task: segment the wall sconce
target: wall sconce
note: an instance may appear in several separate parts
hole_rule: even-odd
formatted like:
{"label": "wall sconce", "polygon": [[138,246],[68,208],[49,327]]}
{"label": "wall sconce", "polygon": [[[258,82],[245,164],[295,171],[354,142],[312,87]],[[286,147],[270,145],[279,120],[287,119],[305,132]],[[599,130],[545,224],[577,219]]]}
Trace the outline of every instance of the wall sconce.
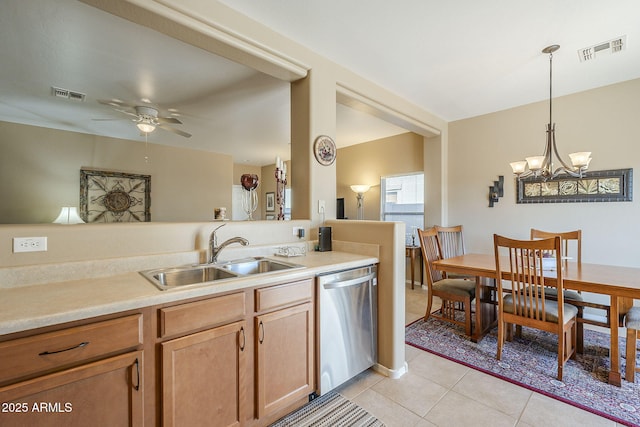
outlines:
{"label": "wall sconce", "polygon": [[500,197],[503,197],[504,193],[504,176],[500,175],[498,181],[494,181],[494,185],[489,187],[489,207],[493,207],[494,203],[498,202]]}
{"label": "wall sconce", "polygon": [[76,224],[85,223],[78,214],[77,207],[62,207],[59,216],[52,222],[59,224]]}
{"label": "wall sconce", "polygon": [[357,193],[357,220],[364,220],[363,205],[364,193],[370,190],[370,185],[351,185],[350,187],[353,192]]}

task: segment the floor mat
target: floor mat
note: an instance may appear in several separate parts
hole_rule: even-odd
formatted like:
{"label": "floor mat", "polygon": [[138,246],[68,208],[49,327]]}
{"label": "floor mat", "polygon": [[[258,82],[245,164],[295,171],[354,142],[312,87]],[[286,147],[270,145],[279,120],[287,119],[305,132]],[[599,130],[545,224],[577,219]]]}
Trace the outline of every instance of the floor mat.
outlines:
{"label": "floor mat", "polygon": [[384,427],[383,423],[363,409],[338,393],[334,392],[329,392],[315,399],[296,411],[284,417],[270,426],[272,427],[286,427],[290,426],[303,427],[311,426],[316,427]]}

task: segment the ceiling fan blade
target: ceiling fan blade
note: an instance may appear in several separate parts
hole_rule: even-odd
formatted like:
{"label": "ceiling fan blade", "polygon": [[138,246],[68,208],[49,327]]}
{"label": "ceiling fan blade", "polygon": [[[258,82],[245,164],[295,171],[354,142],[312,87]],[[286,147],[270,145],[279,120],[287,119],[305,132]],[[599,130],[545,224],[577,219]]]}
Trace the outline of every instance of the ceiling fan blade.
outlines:
{"label": "ceiling fan blade", "polygon": [[156,119],[158,123],[167,123],[178,124],[182,124],[182,123],[179,119],[172,117],[157,117]]}
{"label": "ceiling fan blade", "polygon": [[116,108],[114,108],[114,110],[131,116],[138,118],[138,115],[132,112]]}
{"label": "ceiling fan blade", "polygon": [[128,103],[122,101],[110,99],[111,100],[96,100],[101,104],[106,105],[114,107],[127,107],[132,108],[135,106]]}
{"label": "ceiling fan blade", "polygon": [[176,134],[187,138],[190,138],[192,135],[184,131],[160,124],[160,125],[156,126],[159,128]]}
{"label": "ceiling fan blade", "polygon": [[126,120],[123,118],[94,118],[90,120],[97,121],[113,121]]}

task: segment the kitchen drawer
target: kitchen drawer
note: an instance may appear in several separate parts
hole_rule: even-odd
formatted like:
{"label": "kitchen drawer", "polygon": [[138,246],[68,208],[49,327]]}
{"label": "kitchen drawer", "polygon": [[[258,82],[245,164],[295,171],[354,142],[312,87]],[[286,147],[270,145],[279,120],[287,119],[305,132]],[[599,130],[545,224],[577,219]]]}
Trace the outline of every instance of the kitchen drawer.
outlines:
{"label": "kitchen drawer", "polygon": [[244,292],[231,294],[160,309],[160,326],[159,331],[160,337],[174,336],[207,327],[211,327],[231,322],[242,319],[246,313]]}
{"label": "kitchen drawer", "polygon": [[8,341],[0,343],[0,383],[6,383],[11,380],[75,364],[87,360],[113,354],[137,347],[143,343],[142,320],[142,314],[135,314],[129,316],[56,331]]}
{"label": "kitchen drawer", "polygon": [[256,312],[278,308],[312,300],[314,293],[314,284],[313,279],[308,279],[302,281],[273,286],[256,290]]}

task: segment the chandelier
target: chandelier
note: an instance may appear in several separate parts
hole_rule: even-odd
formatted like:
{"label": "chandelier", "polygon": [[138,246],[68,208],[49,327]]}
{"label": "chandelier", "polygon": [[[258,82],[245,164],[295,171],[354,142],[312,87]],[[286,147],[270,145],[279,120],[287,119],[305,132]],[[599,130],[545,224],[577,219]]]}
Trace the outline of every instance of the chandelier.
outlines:
{"label": "chandelier", "polygon": [[[520,179],[533,176],[544,180],[553,179],[562,174],[574,177],[582,177],[584,172],[586,171],[591,160],[591,152],[577,152],[569,154],[572,166],[570,166],[559,156],[556,144],[555,133],[555,124],[552,120],[552,67],[553,53],[559,49],[560,45],[552,45],[543,49],[542,52],[549,55],[549,82],[549,120],[546,131],[547,136],[544,154],[541,156],[526,157],[526,161],[519,161],[510,163],[514,174]],[[561,166],[554,169],[554,154]]]}

